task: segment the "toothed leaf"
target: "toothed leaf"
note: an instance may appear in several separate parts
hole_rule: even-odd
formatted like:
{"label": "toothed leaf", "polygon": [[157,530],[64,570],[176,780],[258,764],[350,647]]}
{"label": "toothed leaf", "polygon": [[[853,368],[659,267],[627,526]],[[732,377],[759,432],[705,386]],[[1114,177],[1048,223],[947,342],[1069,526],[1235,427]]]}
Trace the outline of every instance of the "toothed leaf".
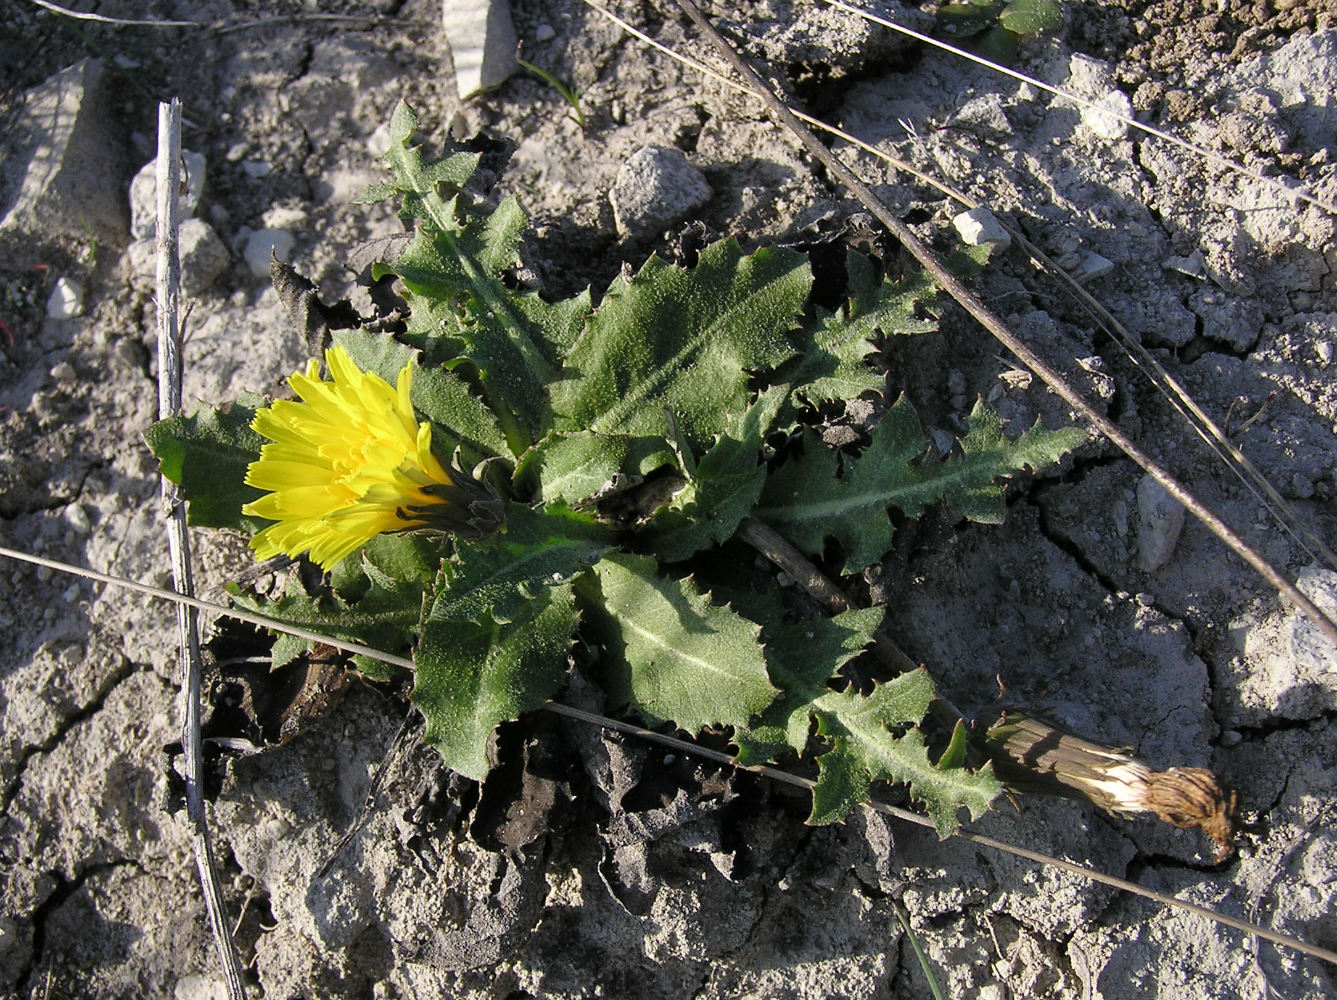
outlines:
{"label": "toothed leaf", "polygon": [[524,606],[522,615],[503,625],[491,620],[479,623],[427,619],[415,658],[415,683],[412,699],[426,720],[425,739],[438,749],[447,765],[462,774],[481,781],[492,767],[488,752],[491,735],[501,722],[517,718],[521,713],[541,707],[555,695],[566,679],[567,657],[577,622],[571,586],[565,584],[541,589]]}
{"label": "toothed leaf", "polygon": [[727,240],[702,250],[696,268],[679,268],[652,257],[633,279],[616,281],[590,318],[582,335],[568,354],[563,380],[551,386],[558,430],[594,432],[607,435],[662,436],[665,431],[664,407],[673,412],[690,447],[703,449],[713,435],[725,430],[725,415],[742,411],[747,404],[749,372],[776,366],[795,352],[785,333],[796,326],[812,281],[808,264],[799,254],[768,248],[744,257],[736,242]]}
{"label": "toothed leaf", "polygon": [[768,679],[757,626],[727,608],[712,605],[706,597],[698,594],[690,581],[660,577],[653,558],[616,553],[605,557],[594,568],[602,598],[602,612],[590,615],[605,656],[606,689],[613,700],[631,705],[651,720],[669,720],[682,729],[694,732],[709,726],[742,725],[768,705],[777,694]]}
{"label": "toothed leaf", "polygon": [[520,503],[507,504],[506,529],[470,546],[462,546],[447,564],[445,578],[430,611],[429,622],[510,622],[522,618],[526,607],[541,591],[569,581],[579,572],[596,561],[613,546],[610,534],[591,517],[557,506],[535,511]]}

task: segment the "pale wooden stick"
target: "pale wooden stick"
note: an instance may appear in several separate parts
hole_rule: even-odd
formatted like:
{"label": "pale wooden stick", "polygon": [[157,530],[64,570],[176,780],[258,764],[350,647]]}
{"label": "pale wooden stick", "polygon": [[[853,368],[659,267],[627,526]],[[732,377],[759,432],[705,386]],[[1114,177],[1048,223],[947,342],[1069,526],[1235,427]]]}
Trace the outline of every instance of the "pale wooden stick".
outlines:
{"label": "pale wooden stick", "polygon": [[[182,737],[185,761],[186,804],[198,872],[211,928],[218,948],[230,1000],[245,1000],[240,963],[231,937],[210,840],[203,794],[204,777],[200,718],[200,656],[196,609],[180,602],[176,610],[185,706]],[[156,167],[157,199],[157,256],[156,279],[157,307],[159,418],[164,420],[181,412],[182,366],[179,308],[180,273],[177,190],[181,158],[181,104],[175,97],[170,103],[159,103],[159,131]],[[162,499],[167,519],[169,549],[175,590],[182,595],[193,595],[190,543],[186,528],[185,503],[177,485],[162,477]]]}

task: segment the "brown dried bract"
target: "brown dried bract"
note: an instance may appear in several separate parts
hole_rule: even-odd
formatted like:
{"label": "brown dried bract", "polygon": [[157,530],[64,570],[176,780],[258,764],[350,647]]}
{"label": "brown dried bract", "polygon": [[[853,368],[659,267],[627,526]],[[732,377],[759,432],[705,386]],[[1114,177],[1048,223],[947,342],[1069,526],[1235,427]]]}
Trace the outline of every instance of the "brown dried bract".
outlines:
{"label": "brown dried bract", "polygon": [[1009,709],[985,728],[982,749],[994,763],[995,771],[1010,791],[1055,795],[1088,801],[1113,815],[1149,813],[1178,828],[1203,830],[1218,845],[1217,864],[1225,860],[1233,850],[1238,798],[1233,790],[1223,788],[1214,773],[1207,769],[1175,767],[1163,772],[1155,771],[1125,749],[1111,747],[1083,738],[1055,722],[1021,710]]}

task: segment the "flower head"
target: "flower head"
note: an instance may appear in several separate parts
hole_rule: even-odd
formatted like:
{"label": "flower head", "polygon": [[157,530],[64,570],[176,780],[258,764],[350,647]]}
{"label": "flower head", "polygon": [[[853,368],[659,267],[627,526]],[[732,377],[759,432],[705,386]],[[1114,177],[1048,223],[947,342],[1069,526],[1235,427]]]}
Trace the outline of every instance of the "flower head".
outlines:
{"label": "flower head", "polygon": [[260,558],[304,553],[327,570],[382,532],[432,527],[478,537],[500,524],[500,503],[490,491],[458,469],[445,466],[433,452],[431,424],[418,421],[410,400],[412,363],[401,369],[394,388],[377,374],[361,371],[343,348],[335,346],[325,353],[332,381],[320,380],[318,360],[287,379],[300,401],[280,401],[258,410],[251,427],[271,440],[247,470],[246,484],[271,492],[242,508],[243,513],[276,521],[256,534],[250,544]]}

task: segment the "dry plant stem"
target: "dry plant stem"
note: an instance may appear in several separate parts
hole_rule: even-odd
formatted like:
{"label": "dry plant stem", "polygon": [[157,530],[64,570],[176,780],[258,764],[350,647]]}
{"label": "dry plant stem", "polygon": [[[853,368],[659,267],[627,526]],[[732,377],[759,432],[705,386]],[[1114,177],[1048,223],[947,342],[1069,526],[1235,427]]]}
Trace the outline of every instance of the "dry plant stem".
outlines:
{"label": "dry plant stem", "polygon": [[1010,330],[980,299],[967,289],[840,159],[830,152],[783,104],[751,66],[747,64],[689,0],[674,0],[762,99],[778,122],[790,130],[815,157],[871,211],[933,277],[971,315],[1077,412],[1162,485],[1170,494],[1279,591],[1300,608],[1337,648],[1337,624],[1190,492],[1084,398]]}
{"label": "dry plant stem", "polygon": [[[200,657],[196,608],[177,603],[177,621],[185,706],[182,737],[185,761],[186,806],[205,904],[231,1000],[245,1000],[239,961],[233,945],[211,845],[202,790],[204,781],[200,721]],[[181,409],[182,356],[179,311],[180,266],[178,240],[178,203],[177,188],[181,158],[181,108],[179,100],[159,104],[159,142],[156,169],[157,197],[157,295],[159,419],[175,416]],[[167,519],[170,558],[175,589],[182,595],[193,593],[190,550],[184,501],[177,486],[163,477],[162,496]]]}
{"label": "dry plant stem", "polygon": [[[350,653],[364,655],[405,670],[413,670],[412,659],[379,651],[363,645],[321,635],[266,616],[224,606],[0,545],[0,556],[179,604],[327,644]],[[1099,883],[1220,923],[1337,965],[1337,951],[1316,947],[1292,936],[1273,931],[1143,887],[1135,883],[1035,851],[1018,847],[999,840],[958,829],[951,835],[1044,865],[1056,867]],[[557,703],[546,704],[545,711],[631,735],[728,766],[738,766],[729,755],[638,726]],[[870,803],[866,808],[924,827],[933,827],[932,821],[916,813],[882,803]],[[811,790],[816,783],[776,768],[760,767],[750,769],[768,778]]]}
{"label": "dry plant stem", "polygon": [[[1118,341],[1132,361],[1228,467],[1310,555],[1337,571],[1337,556],[1305,521],[1298,517],[1273,486],[1141,343],[1136,340],[1092,295],[1005,219],[996,216],[1000,225],[1039,268],[1057,281],[1110,337]],[[983,207],[980,201],[943,180],[921,171],[908,162],[841,129],[798,110],[792,110],[798,119],[858,148],[939,191],[969,209]],[[590,7],[640,41],[728,87],[763,101],[763,95],[654,39],[592,0],[583,0]],[[1057,95],[1077,97],[1055,88]],[[1006,69],[984,60],[985,65]]]}

